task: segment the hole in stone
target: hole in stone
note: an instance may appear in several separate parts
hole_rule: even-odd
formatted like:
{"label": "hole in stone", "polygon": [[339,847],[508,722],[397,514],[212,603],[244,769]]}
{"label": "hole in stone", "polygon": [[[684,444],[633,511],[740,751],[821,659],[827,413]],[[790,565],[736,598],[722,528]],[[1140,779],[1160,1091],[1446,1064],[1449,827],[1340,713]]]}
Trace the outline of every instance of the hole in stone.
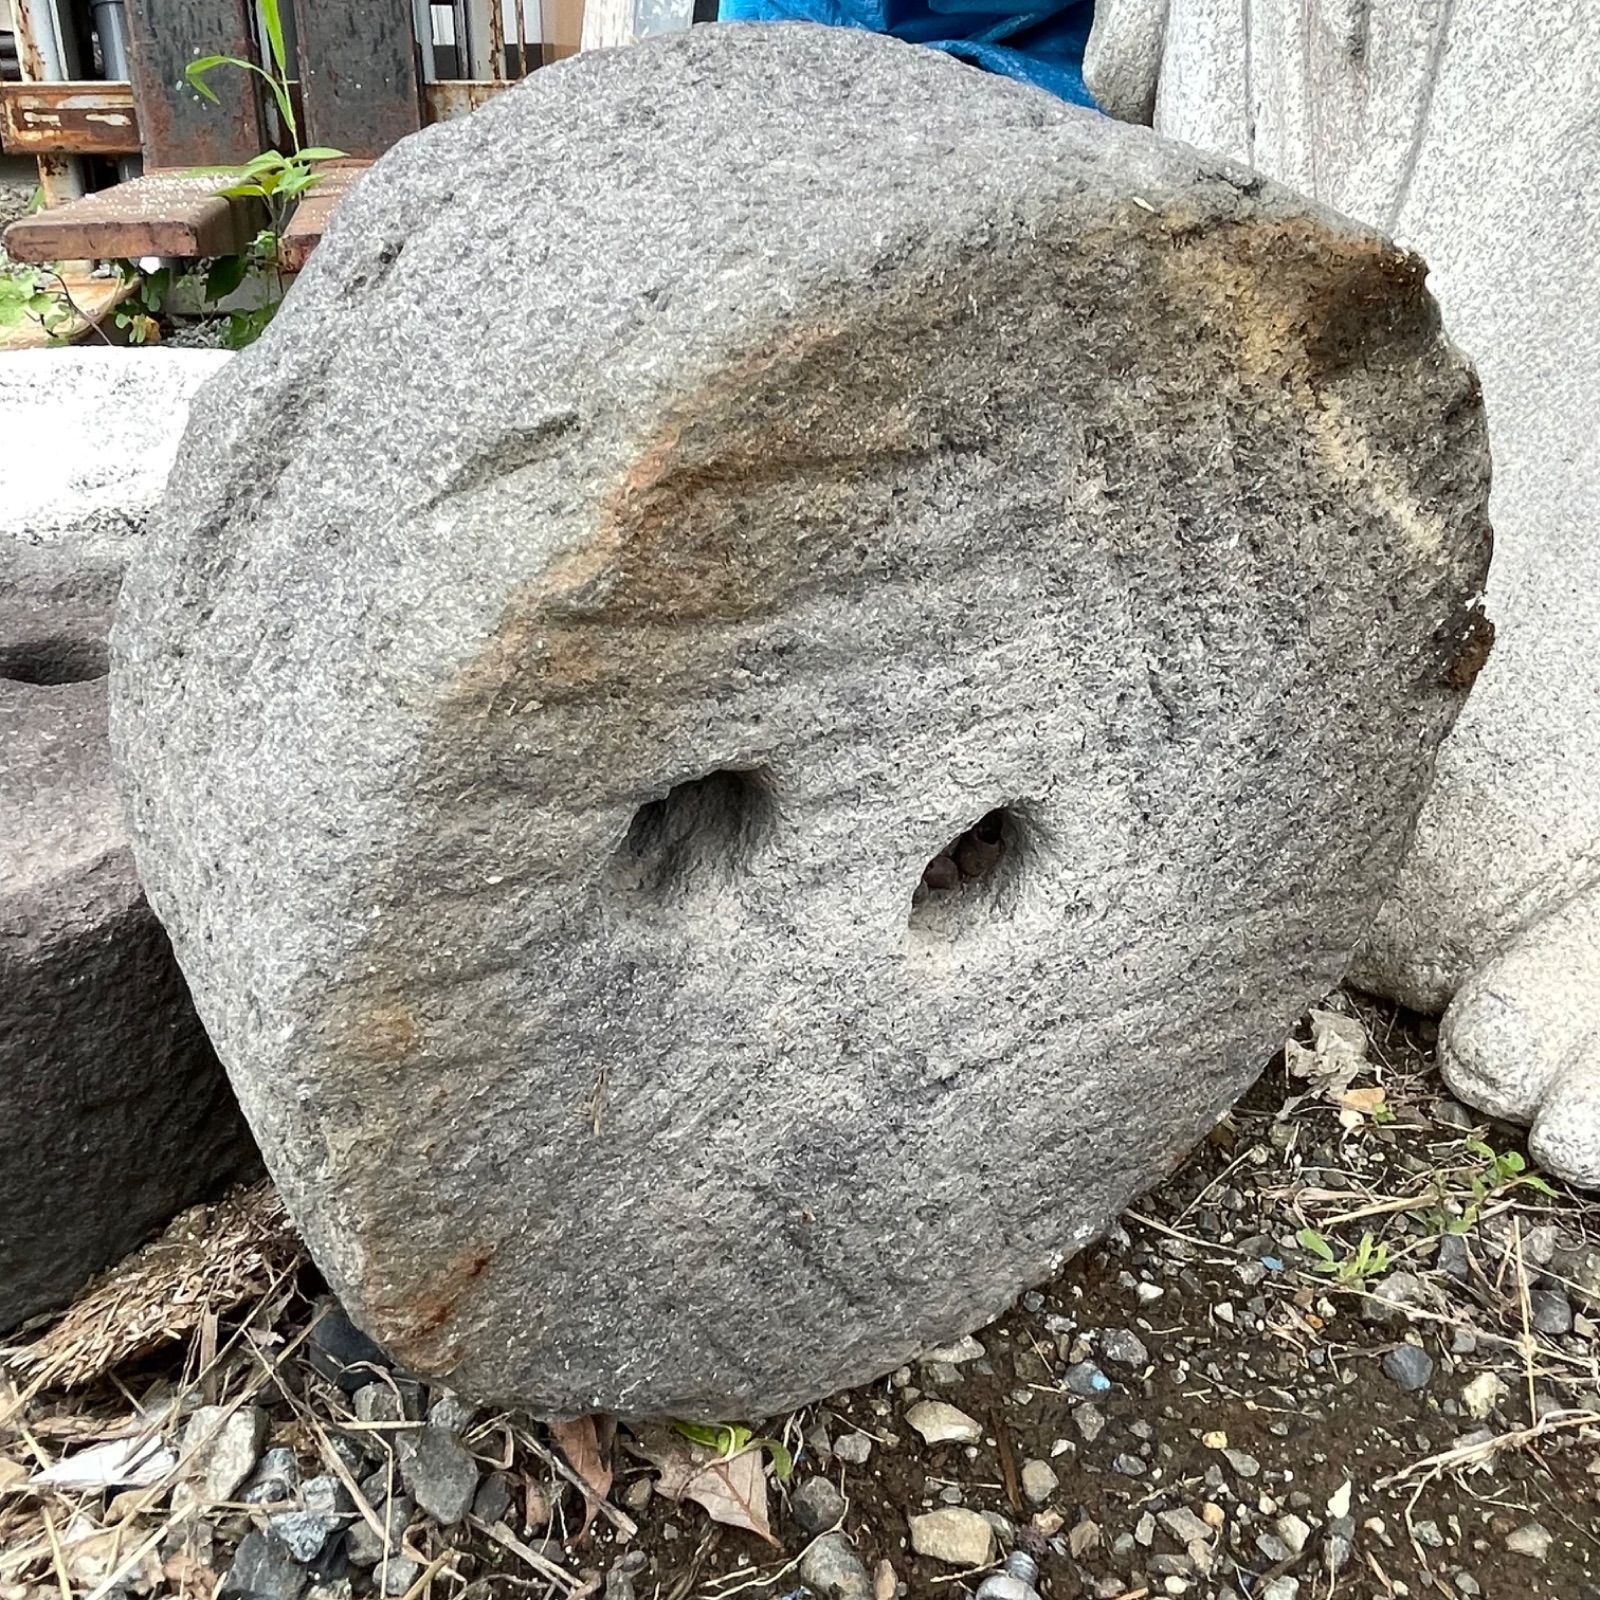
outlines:
{"label": "hole in stone", "polygon": [[1004,883],[1012,878],[1021,859],[1026,837],[1026,823],[1020,812],[1002,806],[988,812],[956,837],[927,864],[912,894],[911,926],[931,926],[946,919],[947,913],[979,896],[995,901]]}
{"label": "hole in stone", "polygon": [[55,636],[16,645],[0,646],[0,679],[35,685],[55,685],[95,680],[106,676],[110,670],[107,645],[101,640]]}
{"label": "hole in stone", "polygon": [[658,897],[687,892],[727,881],[769,825],[775,809],[769,776],[761,770],[721,769],[674,786],[666,795],[641,805],[613,862],[613,879],[625,891]]}

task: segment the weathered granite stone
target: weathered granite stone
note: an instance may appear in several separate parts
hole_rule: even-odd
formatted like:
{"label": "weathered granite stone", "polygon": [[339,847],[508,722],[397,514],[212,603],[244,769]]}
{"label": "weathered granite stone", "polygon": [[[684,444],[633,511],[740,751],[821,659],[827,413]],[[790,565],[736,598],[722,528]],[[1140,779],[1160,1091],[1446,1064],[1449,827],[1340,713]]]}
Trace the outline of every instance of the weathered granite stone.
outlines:
{"label": "weathered granite stone", "polygon": [[[7,439],[6,495],[0,497],[0,1332],[67,1301],[88,1276],[128,1252],[183,1207],[258,1169],[252,1143],[190,1002],[164,933],[145,902],[132,863],[111,770],[106,724],[107,633],[123,562],[143,522],[153,491],[131,463],[120,509],[112,484],[46,494],[27,399],[51,413],[54,378],[43,361],[62,361],[64,387],[87,405],[50,444],[58,480],[78,476],[83,456],[94,457],[106,393],[159,406],[168,435],[164,447],[147,422],[139,448],[169,462],[184,420],[178,392],[166,377],[144,391],[137,382],[106,380],[106,362],[78,363],[70,352],[45,352],[0,362],[0,436]],[[106,382],[77,381],[89,369]]]}
{"label": "weathered granite stone", "polygon": [[739,26],[578,58],[390,151],[350,197],[273,328],[198,402],[150,558],[131,575],[116,633],[115,722],[142,869],[274,1172],[342,1303],[404,1365],[479,1399],[518,1399],[548,1413],[767,1414],[890,1368],[990,1317],[1170,1167],[1248,1082],[1298,1013],[1335,981],[1390,880],[1471,671],[1472,607],[1489,555],[1482,420],[1472,373],[1440,335],[1420,264],[1376,236],[1185,150],[922,50],[849,30]]}
{"label": "weathered granite stone", "polygon": [[1305,7],[1241,6],[1229,0],[1120,0],[1098,9],[1085,72],[1107,108],[1175,136],[1240,159],[1410,243],[1426,257],[1450,332],[1478,365],[1490,417],[1497,547],[1486,598],[1497,632],[1493,655],[1464,716],[1440,754],[1438,776],[1398,885],[1357,959],[1356,981],[1422,1008],[1441,1009],[1460,991],[1442,1040],[1441,1063],[1454,1090],[1485,1110],[1533,1124],[1532,1146],[1554,1172],[1600,1187],[1600,536],[1600,457],[1595,448],[1595,394],[1600,391],[1600,210],[1587,200],[1600,159],[1592,75],[1574,67],[1600,57],[1600,8],[1562,0],[1532,28],[1515,8],[1416,5],[1410,0],[1311,0]]}

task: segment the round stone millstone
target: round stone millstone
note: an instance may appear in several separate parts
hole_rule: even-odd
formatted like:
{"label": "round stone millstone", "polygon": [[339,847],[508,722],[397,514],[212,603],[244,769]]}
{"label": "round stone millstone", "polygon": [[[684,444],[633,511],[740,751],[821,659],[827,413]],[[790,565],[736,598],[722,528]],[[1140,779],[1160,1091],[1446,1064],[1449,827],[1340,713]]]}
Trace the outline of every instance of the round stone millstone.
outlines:
{"label": "round stone millstone", "polygon": [[993,1315],[1170,1168],[1242,1090],[1303,1008],[1331,986],[1387,887],[1480,652],[1473,606],[1489,556],[1483,423],[1472,373],[1441,335],[1419,262],[1370,233],[1229,166],[919,49],[849,30],[732,26],[576,59],[392,150],[354,190],[268,334],[200,395],[151,553],[127,583],[115,641],[115,719],[140,867],[271,1166],[318,1261],[357,1321],[413,1370],[547,1413],[768,1414],[879,1373]]}

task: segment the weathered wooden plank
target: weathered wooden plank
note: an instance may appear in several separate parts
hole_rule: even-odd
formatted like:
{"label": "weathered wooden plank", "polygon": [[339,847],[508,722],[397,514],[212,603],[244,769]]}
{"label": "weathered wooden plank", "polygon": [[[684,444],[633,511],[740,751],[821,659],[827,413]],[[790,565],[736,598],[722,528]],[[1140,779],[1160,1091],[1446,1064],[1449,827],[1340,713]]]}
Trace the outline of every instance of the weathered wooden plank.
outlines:
{"label": "weathered wooden plank", "polygon": [[372,163],[363,161],[322,168],[321,180],[300,202],[280,238],[278,250],[280,264],[286,272],[300,271],[322,236],[331,217],[344,196]]}
{"label": "weathered wooden plank", "polygon": [[64,259],[137,259],[147,256],[194,258],[235,254],[243,251],[265,221],[265,213],[256,202],[225,198],[214,193],[218,180],[181,171],[155,172],[13,222],[4,232],[3,247],[13,258],[34,264]]}
{"label": "weathered wooden plank", "polygon": [[254,60],[257,56],[246,0],[127,0],[131,78],[139,107],[142,148],[147,167],[192,167],[245,161],[265,147],[266,140],[254,75],[220,70],[214,81],[220,104],[210,104],[190,88],[184,76],[187,63],[200,56],[222,53]]}
{"label": "weathered wooden plank", "polygon": [[118,82],[80,81],[76,82],[0,84],[0,144],[8,154],[120,155],[140,152],[138,121],[131,84]]}
{"label": "weathered wooden plank", "polygon": [[317,0],[298,11],[298,46],[306,144],[335,147],[354,157],[374,157],[422,125],[422,110],[410,0]]}

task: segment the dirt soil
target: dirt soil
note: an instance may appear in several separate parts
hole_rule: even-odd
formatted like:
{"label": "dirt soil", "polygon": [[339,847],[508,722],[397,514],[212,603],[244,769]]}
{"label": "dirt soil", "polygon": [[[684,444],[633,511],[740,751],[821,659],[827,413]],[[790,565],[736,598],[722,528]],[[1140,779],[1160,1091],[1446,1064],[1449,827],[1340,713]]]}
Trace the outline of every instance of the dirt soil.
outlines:
{"label": "dirt soil", "polygon": [[[907,1520],[946,1506],[987,1517],[996,1558],[1018,1545],[1037,1556],[1045,1600],[1389,1600],[1393,1597],[1600,1600],[1600,1208],[1526,1169],[1512,1129],[1484,1125],[1444,1093],[1431,1067],[1432,1024],[1350,996],[1334,1005],[1363,1024],[1354,1061],[1324,1018],[1322,1046],[1278,1058],[1233,1114],[1164,1186],[1134,1207],[1106,1239],[977,1335],[880,1381],[695,1450],[696,1465],[661,1461],[661,1449],[691,1450],[681,1434],[601,1420],[587,1435],[480,1413],[458,1431],[480,1474],[506,1492],[449,1529],[416,1510],[390,1561],[352,1565],[350,1496],[311,1563],[251,1578],[236,1548],[283,1507],[171,1498],[184,1466],[145,1488],[58,1492],[29,1483],[45,1464],[127,1429],[134,1400],[173,1438],[195,1403],[249,1402],[267,1413],[269,1443],[295,1450],[304,1478],[345,1465],[353,1485],[440,1397],[377,1371],[398,1402],[388,1422],[306,1360],[327,1297],[302,1257],[287,1274],[261,1249],[268,1287],[155,1352],[110,1365],[76,1390],[42,1388],[24,1352],[12,1351],[12,1401],[0,1383],[0,1600],[173,1596],[329,1600],[383,1591],[412,1600],[527,1594],[637,1600],[823,1594],[805,1480],[823,1475],[844,1498],[836,1523],[860,1561],[834,1578],[833,1595],[958,1597],[974,1594],[985,1573],[913,1552]],[[732,1445],[754,1460],[774,1543],[661,1492]],[[964,1439],[926,1444],[911,1408],[934,1399],[957,1409]]]}

